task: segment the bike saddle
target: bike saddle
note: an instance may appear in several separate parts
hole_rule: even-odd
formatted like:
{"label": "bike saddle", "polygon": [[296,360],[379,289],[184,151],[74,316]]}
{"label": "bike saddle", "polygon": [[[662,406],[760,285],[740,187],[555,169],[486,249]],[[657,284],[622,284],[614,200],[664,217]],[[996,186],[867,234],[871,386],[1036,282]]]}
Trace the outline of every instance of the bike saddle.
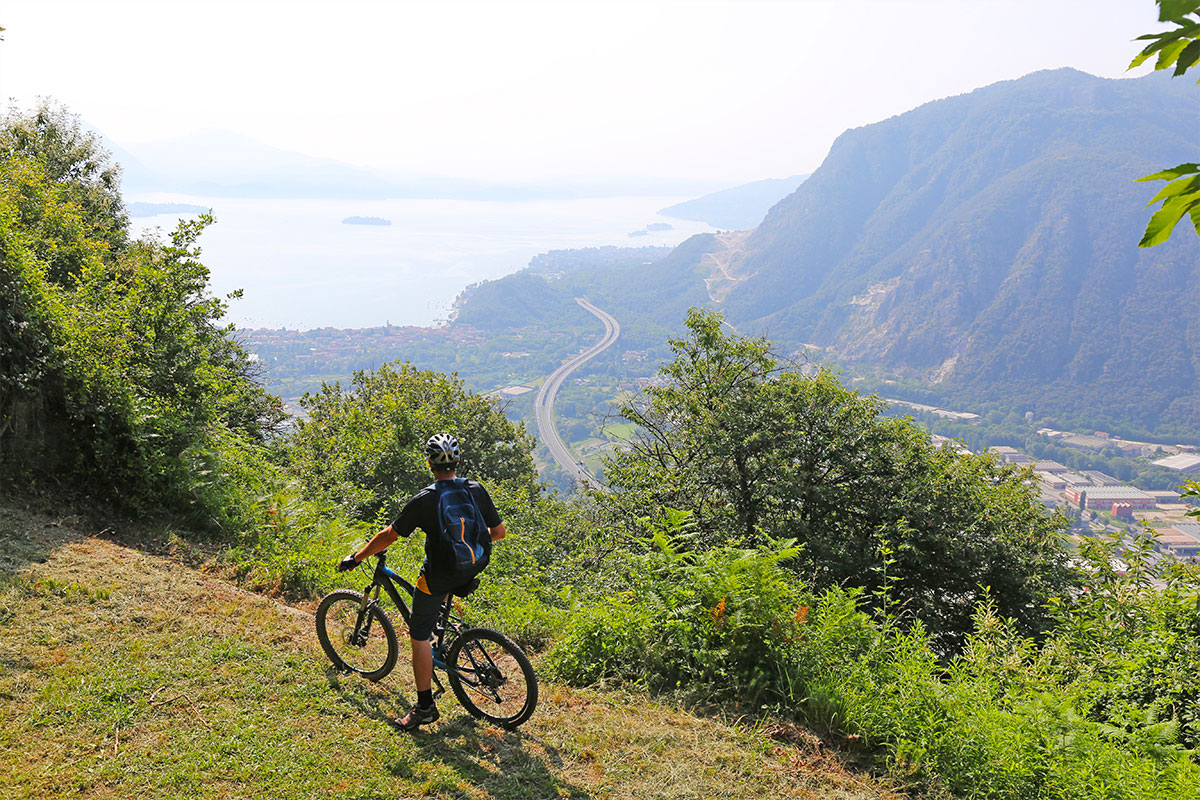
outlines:
{"label": "bike saddle", "polygon": [[452,594],[458,597],[465,598],[478,588],[480,584],[480,579],[477,577],[466,583],[452,590]]}

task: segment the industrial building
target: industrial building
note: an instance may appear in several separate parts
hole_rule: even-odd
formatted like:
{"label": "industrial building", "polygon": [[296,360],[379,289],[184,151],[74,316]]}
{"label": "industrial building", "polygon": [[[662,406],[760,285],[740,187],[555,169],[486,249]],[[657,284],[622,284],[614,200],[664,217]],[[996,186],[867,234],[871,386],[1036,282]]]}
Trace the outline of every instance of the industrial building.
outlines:
{"label": "industrial building", "polygon": [[1133,510],[1155,509],[1157,505],[1155,498],[1148,493],[1130,486],[1069,486],[1065,491],[1065,495],[1069,501],[1088,510],[1098,510],[1111,511],[1114,503],[1129,503]]}

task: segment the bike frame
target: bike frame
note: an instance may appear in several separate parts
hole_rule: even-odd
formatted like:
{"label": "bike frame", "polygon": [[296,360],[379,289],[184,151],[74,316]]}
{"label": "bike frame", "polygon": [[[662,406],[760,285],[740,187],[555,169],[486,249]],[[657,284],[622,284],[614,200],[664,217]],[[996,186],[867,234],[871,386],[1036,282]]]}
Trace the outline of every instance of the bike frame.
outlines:
{"label": "bike frame", "polygon": [[[371,605],[378,604],[380,587],[384,590],[399,610],[406,624],[410,623],[411,611],[397,585],[411,596],[417,591],[413,584],[386,566],[386,551],[376,554],[376,564],[371,583],[363,590],[363,599],[355,626],[356,633],[362,630],[365,621],[368,633],[372,616],[367,612]],[[467,654],[473,668],[467,670],[457,669],[443,660],[444,648],[450,645],[461,629],[460,625],[451,625],[450,612],[453,602],[453,593],[448,593],[435,630],[435,638],[432,645],[434,667],[454,674],[462,683],[475,687],[483,686],[481,665],[477,664],[473,655]],[[435,672],[432,679],[436,685],[435,697],[440,697],[445,690]],[[449,641],[445,641],[448,632],[453,634]]]}
{"label": "bike frame", "polygon": [[371,583],[363,591],[363,602],[360,616],[365,613],[367,607],[372,603],[377,603],[381,586],[400,611],[406,624],[410,623],[411,611],[396,587],[397,583],[411,596],[416,591],[414,586],[408,581],[386,566],[386,551],[376,555],[376,564]]}

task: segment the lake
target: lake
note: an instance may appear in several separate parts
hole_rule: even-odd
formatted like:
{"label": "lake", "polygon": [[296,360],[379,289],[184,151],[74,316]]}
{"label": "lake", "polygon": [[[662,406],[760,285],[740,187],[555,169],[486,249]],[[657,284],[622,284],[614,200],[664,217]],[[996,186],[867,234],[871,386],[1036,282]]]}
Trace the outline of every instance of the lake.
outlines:
{"label": "lake", "polygon": [[[217,222],[201,236],[202,260],[212,273],[212,290],[220,296],[241,288],[244,298],[231,302],[228,320],[241,327],[298,328],[334,327],[351,328],[393,325],[429,325],[446,318],[455,297],[470,283],[498,278],[524,268],[533,256],[549,250],[611,245],[622,246],[676,245],[692,234],[713,230],[703,223],[660,217],[656,211],[688,197],[629,197],[533,202],[488,202],[449,200],[395,200],[359,202],[341,200],[208,198],[174,194],[146,194],[127,197],[128,201],[188,203],[211,207]],[[178,215],[133,218],[134,232],[158,228],[167,234],[175,225]],[[378,217],[392,221],[390,226],[348,225],[341,222],[349,216]],[[628,235],[658,221],[674,228],[633,237]]]}

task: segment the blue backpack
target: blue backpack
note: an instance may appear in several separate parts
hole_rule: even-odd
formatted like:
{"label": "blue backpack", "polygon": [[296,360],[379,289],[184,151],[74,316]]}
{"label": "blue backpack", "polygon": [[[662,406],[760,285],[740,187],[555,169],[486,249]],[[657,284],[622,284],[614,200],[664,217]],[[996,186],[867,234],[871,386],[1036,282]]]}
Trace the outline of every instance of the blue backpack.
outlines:
{"label": "blue backpack", "polygon": [[452,555],[452,568],[458,572],[479,572],[488,562],[491,548],[484,545],[490,543],[490,532],[464,478],[457,478],[450,481],[440,481],[435,485],[438,490],[438,515],[444,552]]}

